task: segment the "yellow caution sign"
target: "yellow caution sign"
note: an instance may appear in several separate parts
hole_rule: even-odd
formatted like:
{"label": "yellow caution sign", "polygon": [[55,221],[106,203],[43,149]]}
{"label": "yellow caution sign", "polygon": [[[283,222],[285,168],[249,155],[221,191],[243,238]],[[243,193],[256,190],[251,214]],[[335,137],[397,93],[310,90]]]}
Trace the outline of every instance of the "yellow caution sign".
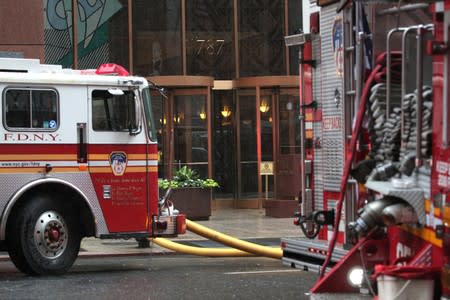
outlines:
{"label": "yellow caution sign", "polygon": [[273,175],[274,173],[273,162],[271,161],[262,161],[260,165],[260,175]]}

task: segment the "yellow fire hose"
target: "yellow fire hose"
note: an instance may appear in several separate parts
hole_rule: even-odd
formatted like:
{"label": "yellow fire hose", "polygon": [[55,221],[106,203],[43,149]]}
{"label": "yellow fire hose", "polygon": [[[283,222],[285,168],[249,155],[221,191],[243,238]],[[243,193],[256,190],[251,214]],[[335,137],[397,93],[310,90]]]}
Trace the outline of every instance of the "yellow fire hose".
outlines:
{"label": "yellow fire hose", "polygon": [[276,248],[264,246],[241,240],[208,228],[192,221],[186,219],[187,230],[191,231],[197,234],[220,243],[230,246],[233,249],[227,248],[207,248],[187,246],[164,238],[154,238],[152,239],[154,243],[162,247],[178,252],[189,254],[202,256],[219,257],[261,256],[278,259],[282,259],[282,252],[281,248],[277,247]]}
{"label": "yellow fire hose", "polygon": [[207,238],[229,246],[243,251],[257,255],[278,259],[282,259],[282,251],[280,247],[274,248],[268,247],[241,240],[208,228],[192,221],[186,220],[187,231],[188,230]]}
{"label": "yellow fire hose", "polygon": [[162,247],[172,250],[176,252],[181,252],[187,254],[202,256],[219,257],[238,257],[255,256],[254,254],[231,248],[205,248],[189,246],[174,242],[169,240],[165,238],[159,238],[154,238],[153,241],[156,244]]}

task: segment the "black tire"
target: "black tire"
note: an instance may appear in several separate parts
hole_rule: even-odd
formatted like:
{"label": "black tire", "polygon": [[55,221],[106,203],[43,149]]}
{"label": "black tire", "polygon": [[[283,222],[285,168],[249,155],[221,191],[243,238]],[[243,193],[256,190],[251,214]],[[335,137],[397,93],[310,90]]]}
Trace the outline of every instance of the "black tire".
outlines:
{"label": "black tire", "polygon": [[21,206],[12,214],[11,223],[8,225],[6,238],[10,257],[17,268],[24,273],[32,275],[57,275],[66,273],[73,264],[78,255],[81,239],[79,225],[74,216],[70,212],[70,208],[61,204],[63,200],[56,197],[45,194],[40,194],[34,196]]}

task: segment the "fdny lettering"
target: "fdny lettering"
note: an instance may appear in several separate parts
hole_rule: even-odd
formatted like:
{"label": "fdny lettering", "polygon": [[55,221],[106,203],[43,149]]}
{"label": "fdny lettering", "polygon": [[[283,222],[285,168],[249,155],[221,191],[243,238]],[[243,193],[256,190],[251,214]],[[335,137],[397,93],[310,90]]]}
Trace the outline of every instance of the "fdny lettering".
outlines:
{"label": "fdny lettering", "polygon": [[54,142],[58,141],[59,134],[53,133],[6,133],[5,132],[3,141],[13,141],[17,142],[17,141],[38,142]]}
{"label": "fdny lettering", "polygon": [[409,257],[412,255],[412,251],[411,247],[409,247],[399,242],[396,246],[396,258],[402,258]]}
{"label": "fdny lettering", "polygon": [[327,117],[323,119],[323,129],[326,130],[333,130],[340,129],[341,127],[341,118],[336,116],[332,117]]}

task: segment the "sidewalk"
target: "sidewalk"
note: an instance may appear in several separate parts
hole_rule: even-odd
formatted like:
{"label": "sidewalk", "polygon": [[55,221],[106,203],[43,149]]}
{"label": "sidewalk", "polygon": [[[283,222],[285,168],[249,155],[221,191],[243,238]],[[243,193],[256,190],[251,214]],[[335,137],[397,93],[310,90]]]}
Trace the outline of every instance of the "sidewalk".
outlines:
{"label": "sidewalk", "polygon": [[[302,235],[301,231],[297,226],[293,225],[293,218],[279,218],[267,217],[264,210],[252,209],[218,209],[213,211],[209,220],[195,222],[224,234],[262,244],[275,246],[279,244],[280,237],[297,237]],[[151,243],[150,248],[139,248],[135,239],[124,240],[120,239],[104,240],[90,237],[82,239],[79,257],[112,256],[135,255],[174,254],[175,252]],[[180,242],[192,245],[207,245],[207,247],[215,246],[216,242],[210,242],[205,238],[188,231],[186,234],[170,239],[176,242]],[[0,260],[8,260],[10,256],[5,252],[0,252]],[[217,243],[221,247],[225,246]]]}

